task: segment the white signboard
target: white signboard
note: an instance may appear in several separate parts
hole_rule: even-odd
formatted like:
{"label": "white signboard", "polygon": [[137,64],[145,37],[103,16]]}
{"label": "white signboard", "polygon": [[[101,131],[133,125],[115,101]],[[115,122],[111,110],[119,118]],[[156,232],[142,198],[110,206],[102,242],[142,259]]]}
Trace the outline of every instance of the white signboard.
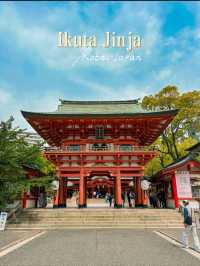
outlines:
{"label": "white signboard", "polygon": [[4,231],[5,229],[5,227],[7,219],[7,212],[1,212],[0,217],[0,231]]}
{"label": "white signboard", "polygon": [[190,175],[188,171],[177,171],[176,174],[176,182],[178,198],[192,198],[192,192],[190,179]]}

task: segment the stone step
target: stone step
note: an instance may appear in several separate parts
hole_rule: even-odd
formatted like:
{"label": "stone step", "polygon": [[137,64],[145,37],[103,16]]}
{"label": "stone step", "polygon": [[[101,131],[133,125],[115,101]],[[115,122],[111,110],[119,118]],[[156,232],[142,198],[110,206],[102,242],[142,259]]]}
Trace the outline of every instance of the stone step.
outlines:
{"label": "stone step", "polygon": [[181,214],[174,210],[156,209],[87,209],[26,209],[18,216],[16,220],[10,220],[6,227],[9,229],[39,229],[50,229],[85,228],[181,228],[183,227]]}
{"label": "stone step", "polygon": [[52,220],[46,221],[48,220],[41,220],[33,219],[35,220],[29,219],[18,219],[16,220],[10,221],[10,223],[20,223],[27,222],[32,223],[30,222],[41,223],[50,223],[54,222],[63,223],[70,223],[80,222],[78,223],[85,222],[94,222],[98,223],[109,222],[116,222],[120,223],[127,222],[135,222],[140,223],[144,222],[151,223],[180,223],[183,221],[181,220],[138,220],[136,219],[132,220],[128,220],[110,219],[99,220],[89,219],[71,220]]}
{"label": "stone step", "polygon": [[92,212],[94,213],[87,212],[89,213],[84,212],[80,213],[72,212],[58,212],[60,213],[54,212],[46,212],[48,213],[43,212],[39,213],[40,212],[24,212],[21,214],[26,215],[32,215],[37,216],[41,215],[46,216],[61,216],[59,215],[66,216],[85,216],[83,215],[92,216],[129,216],[138,216],[142,215],[147,216],[174,216],[181,215],[178,213],[154,213],[142,212],[138,213],[136,212],[132,212],[126,213],[128,212],[108,213],[101,213]]}
{"label": "stone step", "polygon": [[156,229],[160,228],[164,229],[169,228],[173,229],[177,228],[181,229],[184,227],[181,225],[170,225],[172,224],[166,225],[148,225],[143,224],[127,225],[116,224],[114,225],[106,225],[108,224],[98,225],[94,224],[88,225],[73,225],[75,224],[69,225],[56,226],[54,225],[51,226],[47,225],[43,226],[39,225],[34,225],[20,224],[22,225],[17,225],[7,226],[7,228],[5,229],[12,230],[17,230],[15,229],[21,230],[19,229],[28,230],[36,229],[39,230],[48,230],[67,229],[73,228],[76,229],[84,229],[82,228],[89,229],[93,229],[97,228],[100,229],[105,228],[131,229]]}
{"label": "stone step", "polygon": [[14,222],[9,223],[12,224],[16,224],[27,223],[31,224],[32,223],[37,224],[35,223],[42,224],[53,224],[51,223],[58,224],[68,224],[72,223],[76,224],[87,223],[121,223],[121,224],[126,223],[134,223],[157,224],[162,224],[169,223],[173,224],[176,223],[180,223],[180,221],[175,221],[177,220],[171,221],[144,221],[130,220],[126,221],[112,220],[102,220],[98,221],[90,220],[85,220],[67,221],[59,221],[55,220],[51,221],[44,221],[26,220],[18,220]]}
{"label": "stone step", "polygon": [[169,214],[178,213],[174,210],[170,210],[170,211],[165,210],[159,211],[161,210],[155,211],[146,209],[142,210],[128,209],[127,210],[121,209],[115,209],[117,210],[112,209],[108,209],[105,211],[100,210],[96,210],[92,211],[88,209],[76,209],[72,210],[64,209],[51,209],[53,210],[40,209],[36,211],[37,210],[32,210],[28,209],[30,210],[25,210],[22,212],[27,213],[34,213],[32,214],[39,213],[44,213],[42,214],[49,213],[53,213],[57,214],[64,213],[70,214],[69,213],[77,214],[81,214],[86,213],[89,215],[90,213],[93,214],[132,214],[132,213],[137,214],[145,213],[148,214]]}
{"label": "stone step", "polygon": [[152,211],[152,210],[150,211],[146,209],[138,211],[138,210],[133,209],[125,210],[121,209],[111,210],[109,209],[106,211],[97,210],[93,211],[86,209],[81,209],[75,210],[77,209],[72,210],[62,209],[56,209],[48,210],[44,209],[40,209],[38,210],[25,210],[22,212],[27,213],[34,213],[32,214],[40,213],[44,213],[42,214],[52,213],[56,214],[65,213],[70,214],[68,213],[77,214],[82,214],[87,213],[88,215],[91,214],[124,214],[139,214],[143,213],[148,214],[170,214],[170,215],[176,213],[178,213],[177,212],[173,210],[169,211]]}
{"label": "stone step", "polygon": [[123,214],[102,214],[104,215],[98,214],[77,214],[68,214],[64,213],[56,214],[38,214],[22,213],[21,216],[26,217],[46,217],[44,218],[53,217],[88,217],[128,217],[126,218],[135,217],[178,217],[181,215],[179,214],[168,215],[150,214],[133,214],[129,215]]}
{"label": "stone step", "polygon": [[169,225],[173,226],[174,225],[178,225],[183,226],[183,224],[181,223],[176,222],[170,223],[142,223],[134,222],[136,223],[130,222],[130,223],[112,222],[98,222],[100,223],[91,222],[79,223],[81,222],[71,223],[56,223],[58,222],[52,223],[34,223],[22,222],[24,223],[19,223],[7,224],[10,226],[21,226],[26,225],[37,226],[41,226],[43,225],[48,227],[49,226],[55,225],[58,226],[68,226],[75,225],[73,226],[92,225],[122,225],[120,226],[128,225],[133,226],[139,224],[142,226],[146,226],[148,225],[155,226],[160,225],[165,226]]}
{"label": "stone step", "polygon": [[[76,219],[41,219],[26,219],[18,218],[16,221],[20,222],[26,221],[35,222],[45,222],[47,223],[53,221],[66,222],[87,221],[101,222],[112,221],[116,221],[121,222],[126,221],[126,222],[130,221],[135,222],[170,222],[182,222],[182,219],[107,219],[109,218],[101,219],[90,219],[86,218]],[[9,222],[16,222],[14,221],[16,220],[11,221]]]}

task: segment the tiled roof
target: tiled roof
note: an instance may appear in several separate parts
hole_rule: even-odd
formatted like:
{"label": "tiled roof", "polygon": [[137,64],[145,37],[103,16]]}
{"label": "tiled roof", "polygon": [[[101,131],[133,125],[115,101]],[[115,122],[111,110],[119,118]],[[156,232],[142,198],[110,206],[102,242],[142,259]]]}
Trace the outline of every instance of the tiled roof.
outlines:
{"label": "tiled roof", "polygon": [[135,113],[149,113],[149,112],[143,109],[138,101],[139,100],[119,101],[69,101],[61,100],[60,99],[61,103],[58,107],[58,108],[57,112],[61,113],[70,114],[123,114],[130,113],[128,114]]}
{"label": "tiled roof", "polygon": [[60,100],[60,104],[55,112],[45,112],[41,113],[28,112],[22,111],[22,114],[27,115],[37,115],[46,116],[50,115],[55,116],[88,116],[92,115],[96,116],[103,115],[126,115],[130,116],[135,115],[148,115],[157,114],[155,115],[166,114],[175,115],[179,111],[175,110],[171,110],[163,111],[159,110],[155,111],[149,111],[142,108],[141,103],[138,102],[138,100],[113,101],[76,101]]}

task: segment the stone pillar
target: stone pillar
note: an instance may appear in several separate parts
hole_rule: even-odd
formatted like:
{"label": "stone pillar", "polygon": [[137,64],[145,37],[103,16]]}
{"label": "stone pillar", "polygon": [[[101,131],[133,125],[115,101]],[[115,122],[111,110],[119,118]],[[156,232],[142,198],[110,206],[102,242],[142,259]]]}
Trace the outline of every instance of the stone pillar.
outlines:
{"label": "stone pillar", "polygon": [[85,183],[85,179],[84,174],[82,169],[81,168],[80,174],[79,189],[79,208],[85,208],[86,206],[86,200],[85,191],[86,190]]}
{"label": "stone pillar", "polygon": [[117,208],[122,208],[122,203],[121,192],[122,194],[121,187],[121,175],[120,171],[118,171],[115,178],[115,203],[114,207]]}

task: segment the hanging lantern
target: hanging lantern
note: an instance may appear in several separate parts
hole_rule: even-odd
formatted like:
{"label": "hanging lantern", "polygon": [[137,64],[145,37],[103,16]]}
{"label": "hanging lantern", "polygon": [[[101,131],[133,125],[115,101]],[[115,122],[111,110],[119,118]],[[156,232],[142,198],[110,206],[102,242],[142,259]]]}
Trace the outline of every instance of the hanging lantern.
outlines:
{"label": "hanging lantern", "polygon": [[146,180],[142,180],[141,182],[141,186],[142,190],[148,190],[150,187],[150,182]]}
{"label": "hanging lantern", "polygon": [[67,186],[68,187],[72,187],[73,185],[74,184],[70,181],[68,181]]}
{"label": "hanging lantern", "polygon": [[59,181],[58,180],[54,180],[53,182],[52,180],[52,186],[53,190],[58,190],[59,186]]}

